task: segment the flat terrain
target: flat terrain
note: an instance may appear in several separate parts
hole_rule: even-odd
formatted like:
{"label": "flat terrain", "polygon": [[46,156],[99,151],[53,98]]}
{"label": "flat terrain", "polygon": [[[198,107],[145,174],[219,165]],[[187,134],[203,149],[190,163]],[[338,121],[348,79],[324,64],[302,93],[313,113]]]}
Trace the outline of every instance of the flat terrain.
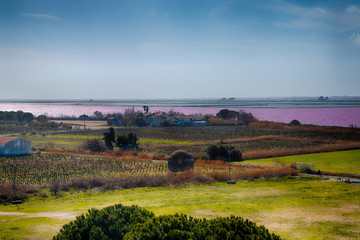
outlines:
{"label": "flat terrain", "polygon": [[213,217],[234,215],[250,219],[268,228],[285,239],[357,239],[360,233],[358,226],[360,225],[360,185],[333,181],[325,181],[317,179],[286,178],[269,180],[241,181],[234,185],[223,183],[204,185],[176,187],[142,188],[117,190],[99,193],[94,190],[80,193],[63,192],[60,197],[49,196],[45,198],[37,197],[30,199],[20,206],[19,211],[15,205],[0,205],[0,238],[30,239],[37,238],[49,239],[56,234],[63,224],[73,219],[78,215],[85,212],[90,208],[101,208],[118,203],[129,205],[135,204],[144,207],[158,215],[167,214],[182,213],[197,217],[215,218]]}
{"label": "flat terrain", "polygon": [[320,170],[324,172],[341,173],[347,173],[360,174],[360,150],[351,150],[347,151],[343,151],[324,153],[318,153],[301,155],[272,158],[253,160],[248,160],[240,163],[243,164],[250,164],[267,165],[272,166],[282,164],[290,165],[295,162],[299,162],[310,163],[314,164],[315,170]]}
{"label": "flat terrain", "polygon": [[[140,153],[169,155],[180,148],[200,157],[205,154],[208,146],[214,144],[223,144],[234,147],[242,152],[244,159],[258,159],[266,157],[285,156],[319,152],[326,152],[360,148],[360,135],[358,130],[335,128],[300,127],[281,126],[285,129],[260,127],[228,126],[208,126],[204,127],[121,127],[115,129],[117,136],[131,133],[135,133],[139,138]],[[29,134],[22,137],[31,142],[33,148],[48,149],[63,149],[80,150],[87,140],[95,138],[101,139],[106,129],[95,130],[81,130],[55,133]]]}
{"label": "flat terrain", "polygon": [[[56,197],[47,189],[42,189],[18,207],[10,204],[0,204],[0,239],[49,239],[56,234],[63,225],[91,208],[101,208],[118,203],[129,205],[136,204],[149,210],[158,215],[165,214],[183,213],[191,216],[211,218],[234,215],[249,219],[268,228],[285,239],[358,239],[360,222],[360,184],[349,184],[339,181],[327,181],[319,179],[290,178],[267,180],[239,181],[235,186],[222,183],[176,187],[163,187],[124,189],[101,192],[96,188],[85,191],[71,189],[67,192],[61,192]],[[242,151],[246,158],[262,158],[258,160],[249,160],[237,164],[288,165],[294,162],[305,162],[315,164],[315,169],[325,172],[350,173],[360,174],[360,150],[343,151],[270,158],[263,158],[312,152],[320,152],[358,148],[360,143],[359,130],[323,128],[319,129],[288,127],[282,129],[274,128],[230,126],[210,126],[212,127],[160,128],[117,128],[117,136],[132,132],[138,135],[141,148],[126,165],[131,169],[147,169],[150,165],[145,162],[140,165],[141,156],[148,154],[150,159],[161,154],[167,155],[178,149],[184,149],[201,158],[208,145],[224,143]],[[94,175],[91,169],[100,176],[118,172],[121,165],[114,159],[98,157],[91,159],[88,155],[73,151],[80,154],[68,155],[63,162],[64,156],[41,154],[44,159],[32,161],[41,167],[34,170],[25,164],[21,165],[21,173],[18,180],[36,181],[40,184],[47,184],[41,180],[54,180],[48,175],[68,181],[73,177]],[[63,150],[80,150],[88,139],[101,139],[104,130],[96,130],[95,125],[89,130],[53,134],[42,132],[35,134],[26,134],[24,138],[31,141],[33,148]],[[7,160],[5,169],[10,183],[12,179],[12,169],[8,169],[13,160]],[[29,165],[32,158],[24,157]],[[133,172],[127,173],[133,178]],[[158,169],[163,170],[158,162]],[[73,163],[78,164],[74,169]]]}

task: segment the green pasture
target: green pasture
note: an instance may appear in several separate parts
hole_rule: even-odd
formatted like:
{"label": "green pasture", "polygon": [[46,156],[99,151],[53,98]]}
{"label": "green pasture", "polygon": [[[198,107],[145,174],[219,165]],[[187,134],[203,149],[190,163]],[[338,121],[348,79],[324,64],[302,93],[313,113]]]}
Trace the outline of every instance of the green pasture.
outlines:
{"label": "green pasture", "polygon": [[51,238],[59,229],[64,224],[90,208],[101,208],[118,203],[129,205],[135,204],[152,211],[157,215],[182,213],[197,217],[211,218],[234,215],[249,219],[263,225],[285,239],[355,239],[359,236],[360,214],[360,185],[334,181],[324,181],[319,179],[295,178],[284,178],[280,179],[247,181],[241,181],[234,185],[229,185],[225,183],[218,183],[207,185],[149,188],[126,189],[110,191],[99,193],[94,190],[85,192],[61,192],[59,197],[54,197],[47,191],[48,197],[44,198],[36,197],[31,198],[21,205],[19,211],[15,205],[0,205],[0,238],[28,239],[39,238]]}
{"label": "green pasture", "polygon": [[64,139],[62,138],[69,139],[100,139],[103,138],[99,136],[95,136],[79,135],[68,135],[70,134],[65,135],[59,134],[54,134],[56,135],[50,134],[52,135],[41,136],[43,135],[36,135],[37,137],[52,138],[60,138]]}
{"label": "green pasture", "polygon": [[347,173],[360,174],[360,150],[351,150],[347,151],[342,151],[323,153],[319,153],[299,155],[282,157],[272,158],[253,160],[249,160],[241,162],[241,164],[248,164],[269,165],[273,166],[274,165],[284,164],[289,165],[295,162],[313,163],[316,170],[320,170],[324,172],[343,173]]}
{"label": "green pasture", "polygon": [[85,142],[84,140],[71,140],[61,139],[51,138],[53,139],[34,140],[30,140],[33,148],[45,148],[64,149],[77,149],[82,146]]}
{"label": "green pasture", "polygon": [[179,144],[184,145],[193,144],[192,142],[186,141],[172,140],[156,139],[150,139],[140,138],[139,141],[139,143],[144,143],[161,144]]}
{"label": "green pasture", "polygon": [[[42,137],[45,139],[86,139],[84,140],[91,139],[100,139],[101,141],[102,137],[100,136],[96,136],[78,135],[64,135],[58,134],[56,135],[51,135],[45,136],[37,135],[37,137]],[[176,144],[192,144],[192,142],[186,141],[171,140],[161,139],[156,139],[140,138],[139,141],[141,143],[157,143]]]}
{"label": "green pasture", "polygon": [[[33,147],[36,148],[44,148],[52,145],[56,148],[76,149],[80,147],[84,144],[86,140],[93,139],[98,139],[102,140],[102,137],[98,136],[74,135],[64,135],[59,134],[55,135],[46,135],[44,136],[40,135],[36,135],[25,138],[31,142]],[[185,145],[189,145],[193,142],[186,141],[174,140],[158,139],[140,138],[139,141],[140,144],[164,144]]]}

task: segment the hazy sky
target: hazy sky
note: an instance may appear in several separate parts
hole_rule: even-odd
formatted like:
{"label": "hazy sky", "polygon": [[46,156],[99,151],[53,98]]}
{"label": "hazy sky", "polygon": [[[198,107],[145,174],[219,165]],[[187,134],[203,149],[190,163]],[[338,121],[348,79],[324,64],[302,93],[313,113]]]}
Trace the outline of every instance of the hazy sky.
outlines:
{"label": "hazy sky", "polygon": [[210,0],[73,0],[0,0],[0,99],[60,99],[197,98],[239,97],[360,95],[360,1],[342,0],[311,1],[255,0],[230,0],[226,1]]}

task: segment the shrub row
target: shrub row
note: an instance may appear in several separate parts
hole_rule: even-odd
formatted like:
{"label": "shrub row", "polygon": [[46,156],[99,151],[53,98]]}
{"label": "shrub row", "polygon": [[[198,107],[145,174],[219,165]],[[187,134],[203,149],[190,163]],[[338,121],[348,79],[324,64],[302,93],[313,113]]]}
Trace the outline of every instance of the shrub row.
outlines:
{"label": "shrub row", "polygon": [[[108,178],[103,177],[93,178],[83,178],[77,179],[63,183],[55,182],[50,188],[54,192],[60,190],[67,191],[73,188],[83,190],[96,188],[102,191],[105,190],[110,190],[126,188],[149,187],[172,186],[177,186],[191,184],[205,184],[228,180],[228,169],[213,170],[204,168],[206,169],[190,170],[183,172],[174,173],[170,172],[166,173],[155,173],[151,174],[147,173],[131,174],[122,174],[116,177]],[[250,167],[252,168],[238,170],[234,169],[231,172],[231,176],[233,180],[247,180],[265,178],[277,178],[287,176],[292,176],[297,175],[297,171],[295,169],[286,167],[262,167],[256,168]]]}
{"label": "shrub row", "polygon": [[[14,200],[14,185],[10,183],[3,183],[5,184],[0,184],[0,202],[10,202]],[[15,194],[16,200],[25,200],[28,196],[28,194],[35,193],[37,190],[37,188],[33,186],[29,185],[21,184],[17,184]]]}
{"label": "shrub row", "polygon": [[[204,167],[196,170],[191,170],[183,172],[174,173],[170,172],[164,173],[151,173],[143,172],[135,174],[120,174],[115,177],[85,177],[63,182],[59,180],[57,180],[47,186],[53,194],[57,195],[59,191],[68,191],[71,189],[85,190],[90,189],[96,189],[100,191],[120,189],[125,188],[149,187],[172,186],[176,186],[192,184],[205,184],[228,180],[228,169],[215,169]],[[231,176],[233,180],[246,180],[264,178],[276,178],[297,175],[297,171],[293,168],[279,167],[249,167],[243,166],[235,167],[235,165],[231,171]],[[35,187],[31,185],[17,184],[16,187],[16,200],[24,200],[29,196],[27,194],[36,193],[40,186]],[[10,183],[0,184],[0,202],[9,202],[13,200],[13,185]],[[218,165],[221,167],[222,162],[212,161],[208,161],[210,166],[214,167]]]}

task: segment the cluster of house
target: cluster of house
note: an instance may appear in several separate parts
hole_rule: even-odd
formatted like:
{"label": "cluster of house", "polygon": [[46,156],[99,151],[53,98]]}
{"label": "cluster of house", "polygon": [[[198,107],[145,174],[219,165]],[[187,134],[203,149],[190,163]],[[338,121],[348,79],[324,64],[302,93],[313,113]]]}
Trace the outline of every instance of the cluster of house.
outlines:
{"label": "cluster of house", "polygon": [[[176,126],[206,126],[207,122],[203,121],[203,117],[202,116],[194,115],[171,115],[164,113],[145,113],[144,115],[144,119],[149,122],[149,125],[153,127],[157,127],[159,126],[166,121],[169,125]],[[121,124],[119,120],[114,117],[110,117],[107,119],[108,125],[113,126],[120,126]]]}
{"label": "cluster of house", "polygon": [[167,121],[170,125],[177,126],[204,126],[207,124],[206,121],[203,121],[203,117],[195,115],[171,116],[165,113],[147,113],[145,114],[144,115],[144,119],[148,121],[150,126],[155,127],[159,126],[165,121]]}

